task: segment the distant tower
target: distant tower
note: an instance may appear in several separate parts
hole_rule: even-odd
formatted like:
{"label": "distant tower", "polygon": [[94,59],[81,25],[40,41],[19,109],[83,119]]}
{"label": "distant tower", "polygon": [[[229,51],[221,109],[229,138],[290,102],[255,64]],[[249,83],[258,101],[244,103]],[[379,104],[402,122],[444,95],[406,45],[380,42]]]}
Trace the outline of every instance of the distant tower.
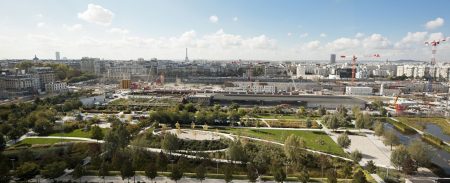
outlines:
{"label": "distant tower", "polygon": [[35,63],[39,61],[39,59],[36,55],[36,53],[33,59],[33,63],[34,61]]}
{"label": "distant tower", "polygon": [[55,52],[55,56],[56,58],[54,59],[59,60],[61,59],[60,56],[60,52]]}
{"label": "distant tower", "polygon": [[336,61],[336,54],[331,54],[330,57],[330,64],[334,64]]}
{"label": "distant tower", "polygon": [[188,56],[188,48],[186,48],[185,59],[186,63],[187,62],[189,61]]}

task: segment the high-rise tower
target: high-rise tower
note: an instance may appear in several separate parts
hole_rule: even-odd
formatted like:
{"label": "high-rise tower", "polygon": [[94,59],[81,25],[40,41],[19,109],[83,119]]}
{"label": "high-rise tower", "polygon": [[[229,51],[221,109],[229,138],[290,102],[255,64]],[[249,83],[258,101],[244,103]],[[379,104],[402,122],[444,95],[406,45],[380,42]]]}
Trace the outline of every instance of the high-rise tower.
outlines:
{"label": "high-rise tower", "polygon": [[60,52],[58,51],[56,52],[55,53],[55,58],[56,60],[60,60]]}
{"label": "high-rise tower", "polygon": [[185,59],[186,63],[187,62],[189,61],[188,56],[188,48],[186,48]]}
{"label": "high-rise tower", "polygon": [[336,54],[331,54],[330,57],[330,64],[335,64],[336,60]]}

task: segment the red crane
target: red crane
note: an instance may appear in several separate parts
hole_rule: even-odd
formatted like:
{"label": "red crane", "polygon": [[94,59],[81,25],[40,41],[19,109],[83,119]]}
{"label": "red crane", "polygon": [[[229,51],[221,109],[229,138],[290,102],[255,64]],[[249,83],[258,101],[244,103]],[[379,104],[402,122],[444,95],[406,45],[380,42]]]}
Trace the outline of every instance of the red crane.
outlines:
{"label": "red crane", "polygon": [[432,50],[432,53],[431,64],[434,65],[436,64],[435,55],[437,51],[437,46],[438,46],[442,43],[447,42],[445,41],[450,40],[450,37],[448,37],[446,38],[441,40],[437,40],[429,41],[425,42],[426,47],[427,46],[431,46]]}
{"label": "red crane", "polygon": [[[352,85],[354,85],[354,83],[356,72],[356,64],[358,57],[355,55],[349,56],[343,55],[339,56],[344,59],[350,57],[351,57],[352,61]],[[362,57],[365,58],[371,58],[376,57],[376,58],[380,57],[380,54],[375,54],[371,55]]]}

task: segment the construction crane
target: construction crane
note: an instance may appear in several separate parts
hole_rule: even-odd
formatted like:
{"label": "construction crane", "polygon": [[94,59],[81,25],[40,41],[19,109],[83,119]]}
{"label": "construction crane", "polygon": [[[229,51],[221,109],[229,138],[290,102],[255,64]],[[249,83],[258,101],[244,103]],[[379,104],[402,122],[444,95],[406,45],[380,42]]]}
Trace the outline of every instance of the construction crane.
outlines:
{"label": "construction crane", "polygon": [[[437,45],[438,47],[441,43],[445,43],[448,40],[450,40],[450,37],[446,37],[448,38],[438,40],[434,40],[425,42],[425,46],[431,46],[432,55],[431,58],[431,69],[434,70],[434,66],[436,63],[436,58],[435,56],[437,52]],[[428,81],[428,83],[426,86],[426,91],[428,92],[432,92],[432,82],[433,76],[430,74],[432,73],[427,73],[426,76],[425,76]]]}
{"label": "construction crane", "polygon": [[437,52],[437,45],[438,47],[441,43],[445,43],[448,40],[450,40],[450,37],[447,37],[447,38],[439,40],[428,41],[426,42],[425,43],[426,46],[431,46],[432,54],[431,60],[431,64],[434,65],[436,64],[435,56]]}
{"label": "construction crane", "polygon": [[[352,78],[351,82],[353,86],[354,84],[354,82],[356,74],[356,64],[358,57],[355,55],[348,56],[344,55],[339,56],[344,59],[347,58],[351,58],[352,62]],[[377,58],[381,56],[378,54],[374,54],[369,56],[365,56],[362,58],[372,58],[376,57]]]}

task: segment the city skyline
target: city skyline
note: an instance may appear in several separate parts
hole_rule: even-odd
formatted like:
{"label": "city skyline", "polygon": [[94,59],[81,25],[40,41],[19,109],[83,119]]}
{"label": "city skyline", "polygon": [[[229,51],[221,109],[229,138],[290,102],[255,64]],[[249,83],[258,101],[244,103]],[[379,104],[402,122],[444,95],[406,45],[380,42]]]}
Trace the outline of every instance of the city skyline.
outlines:
{"label": "city skyline", "polygon": [[[448,18],[445,8],[450,2],[444,1],[423,2],[419,1],[397,1],[357,2],[350,0],[321,1],[307,2],[287,1],[280,3],[273,1],[229,1],[225,2],[207,1],[136,1],[131,4],[118,1],[83,1],[74,2],[56,1],[30,1],[14,2],[2,1],[3,5],[0,9],[0,25],[5,28],[0,30],[0,59],[31,58],[35,54],[44,59],[53,59],[56,51],[61,51],[61,57],[77,59],[88,56],[110,59],[121,59],[152,58],[184,60],[186,48],[189,48],[189,58],[194,59],[231,60],[239,59],[260,60],[328,60],[331,53],[339,55],[365,55],[377,53],[383,56],[379,60],[411,59],[428,61],[431,56],[431,48],[424,45],[425,41],[444,39],[449,36],[449,27],[445,22]],[[448,61],[450,44],[442,44],[438,49],[437,62]]]}

